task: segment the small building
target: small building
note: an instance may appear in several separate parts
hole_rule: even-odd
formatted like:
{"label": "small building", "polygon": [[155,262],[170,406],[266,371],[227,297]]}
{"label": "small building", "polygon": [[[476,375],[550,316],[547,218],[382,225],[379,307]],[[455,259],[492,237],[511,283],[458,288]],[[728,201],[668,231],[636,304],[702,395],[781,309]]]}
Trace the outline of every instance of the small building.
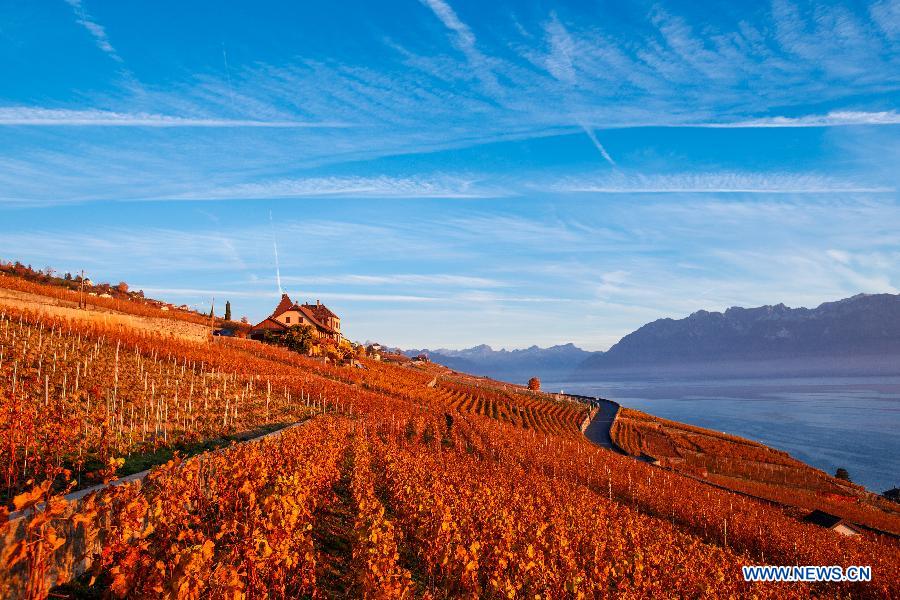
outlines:
{"label": "small building", "polygon": [[381,354],[381,361],[386,362],[400,364],[411,364],[413,360],[403,354],[397,353],[388,353],[386,352]]}
{"label": "small building", "polygon": [[648,454],[642,452],[640,455],[635,457],[638,460],[645,463],[656,466],[661,466],[661,461],[657,458]]}
{"label": "small building", "polygon": [[309,325],[313,327],[316,337],[330,339],[339,344],[342,339],[340,328],[340,318],[323,304],[317,300],[315,305],[307,304],[300,305],[293,302],[287,294],[282,294],[281,300],[271,315],[251,328],[249,336],[253,339],[262,339],[267,331],[272,332],[283,332],[294,326],[301,325]]}
{"label": "small building", "polygon": [[820,510],[814,510],[802,519],[803,521],[812,524],[831,530],[846,536],[854,536],[859,534],[860,530],[852,524],[845,521],[842,518]]}

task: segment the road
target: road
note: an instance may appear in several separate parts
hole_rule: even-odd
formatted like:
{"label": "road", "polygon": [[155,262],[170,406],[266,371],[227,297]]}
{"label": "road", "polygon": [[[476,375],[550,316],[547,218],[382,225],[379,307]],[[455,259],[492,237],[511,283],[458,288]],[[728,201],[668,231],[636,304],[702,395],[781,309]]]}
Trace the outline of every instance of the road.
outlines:
{"label": "road", "polygon": [[621,451],[613,442],[610,435],[610,431],[614,418],[619,407],[617,403],[608,400],[600,399],[598,412],[586,429],[584,434],[590,441],[599,446],[617,451]]}

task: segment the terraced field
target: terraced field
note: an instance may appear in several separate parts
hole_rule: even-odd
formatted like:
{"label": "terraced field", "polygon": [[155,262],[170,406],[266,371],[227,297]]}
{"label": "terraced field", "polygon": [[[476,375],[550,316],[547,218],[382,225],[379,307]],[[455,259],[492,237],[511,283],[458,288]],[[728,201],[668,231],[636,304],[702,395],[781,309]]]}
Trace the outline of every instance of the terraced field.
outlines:
{"label": "terraced field", "polygon": [[487,416],[518,427],[547,434],[580,433],[580,425],[587,413],[587,408],[583,405],[569,401],[556,401],[527,392],[517,393],[483,387],[474,387],[456,383],[441,383],[435,389],[432,398],[459,412],[469,412]]}

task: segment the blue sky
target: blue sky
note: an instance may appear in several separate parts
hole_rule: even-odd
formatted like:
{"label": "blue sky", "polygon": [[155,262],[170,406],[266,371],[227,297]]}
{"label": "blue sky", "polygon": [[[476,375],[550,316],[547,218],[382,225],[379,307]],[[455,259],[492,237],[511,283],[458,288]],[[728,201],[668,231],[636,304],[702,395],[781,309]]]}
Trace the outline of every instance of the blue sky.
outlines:
{"label": "blue sky", "polygon": [[861,292],[898,292],[900,279],[900,2],[645,3],[416,1],[316,3],[1,1],[0,22],[0,257],[129,283],[151,295],[201,307],[230,298],[236,314],[260,320],[277,301],[274,248],[277,242],[283,285],[295,298],[324,301],[342,315],[348,336],[410,347],[463,347],[481,343],[508,348],[572,342],[589,349],[604,349],[646,321],[707,310],[781,302],[809,306]]}

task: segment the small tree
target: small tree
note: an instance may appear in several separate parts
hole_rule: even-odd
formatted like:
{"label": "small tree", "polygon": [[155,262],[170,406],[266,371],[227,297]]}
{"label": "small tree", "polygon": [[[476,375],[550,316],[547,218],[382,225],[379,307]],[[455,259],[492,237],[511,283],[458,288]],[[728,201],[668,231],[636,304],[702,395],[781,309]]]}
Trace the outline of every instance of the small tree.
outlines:
{"label": "small tree", "polygon": [[312,326],[304,324],[302,325],[295,325],[289,328],[284,334],[282,339],[285,346],[297,352],[304,353],[308,353],[314,345],[315,335]]}
{"label": "small tree", "polygon": [[213,319],[215,315],[214,314],[214,306],[211,306],[211,308],[208,316],[209,316],[210,319]]}
{"label": "small tree", "polygon": [[240,322],[244,324],[249,324],[249,320],[247,316],[246,315],[241,317]]}
{"label": "small tree", "polygon": [[231,321],[231,317],[232,315],[231,310],[231,306],[230,301],[226,301],[224,319],[227,321]]}
{"label": "small tree", "polygon": [[848,472],[846,468],[841,467],[836,470],[835,477],[844,481],[851,482],[851,480]]}
{"label": "small tree", "polygon": [[119,282],[119,283],[116,287],[116,289],[119,293],[124,294],[128,293],[129,287],[127,283],[123,281],[124,282]]}
{"label": "small tree", "polygon": [[539,377],[533,377],[528,380],[527,386],[529,390],[538,391],[540,390],[541,384]]}
{"label": "small tree", "polygon": [[339,348],[335,344],[331,343],[326,343],[322,346],[324,346],[325,353],[330,361],[335,362],[343,359],[343,354]]}

